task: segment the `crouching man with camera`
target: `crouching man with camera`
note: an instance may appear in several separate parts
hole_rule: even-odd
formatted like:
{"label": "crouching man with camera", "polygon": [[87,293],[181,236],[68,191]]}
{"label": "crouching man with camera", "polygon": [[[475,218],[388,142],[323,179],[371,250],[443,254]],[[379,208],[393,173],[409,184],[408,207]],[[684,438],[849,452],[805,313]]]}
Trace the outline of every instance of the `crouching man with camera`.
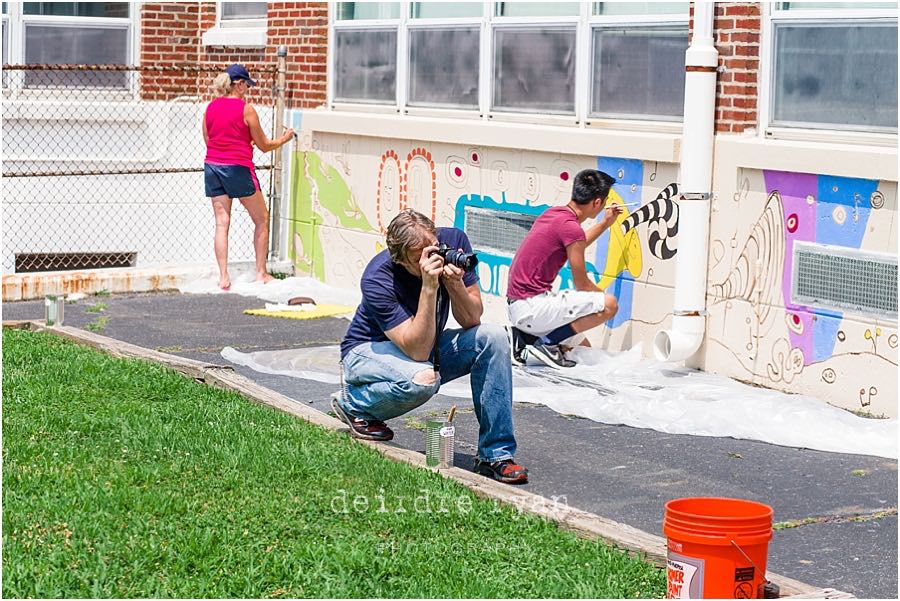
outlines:
{"label": "crouching man with camera", "polygon": [[[341,345],[344,384],[342,393],[332,398],[332,407],[339,418],[350,426],[351,434],[362,439],[384,441],[393,439],[393,431],[383,422],[412,411],[435,395],[441,385],[470,373],[475,414],[479,423],[478,453],[474,471],[507,483],[526,483],[528,471],[513,461],[516,448],[512,418],[512,378],[507,335],[501,326],[480,323],[483,308],[474,265],[477,261],[465,232],[455,228],[435,228],[434,222],[414,210],[404,210],[391,221],[386,236],[387,249],[371,259],[361,279],[362,299]],[[450,310],[462,329],[444,330]]]}

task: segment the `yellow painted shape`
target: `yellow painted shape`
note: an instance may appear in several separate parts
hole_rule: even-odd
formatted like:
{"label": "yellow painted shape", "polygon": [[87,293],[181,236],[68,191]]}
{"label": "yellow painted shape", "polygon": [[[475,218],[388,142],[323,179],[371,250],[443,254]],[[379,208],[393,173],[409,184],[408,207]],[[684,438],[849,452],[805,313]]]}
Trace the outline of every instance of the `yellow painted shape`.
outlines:
{"label": "yellow painted shape", "polygon": [[[621,225],[630,214],[628,208],[623,206],[623,210],[609,230],[609,244],[606,263],[598,287],[605,290],[618,275],[627,269],[634,278],[638,278],[642,271],[642,253],[640,245],[640,240],[637,234],[637,228],[632,228],[627,234],[623,234]],[[623,205],[622,199],[615,190],[611,190],[608,199],[608,205]]]}
{"label": "yellow painted shape", "polygon": [[322,304],[309,311],[271,311],[264,309],[249,309],[242,312],[245,314],[259,316],[284,318],[289,319],[308,320],[320,318],[338,316],[352,313],[355,309],[349,306]]}

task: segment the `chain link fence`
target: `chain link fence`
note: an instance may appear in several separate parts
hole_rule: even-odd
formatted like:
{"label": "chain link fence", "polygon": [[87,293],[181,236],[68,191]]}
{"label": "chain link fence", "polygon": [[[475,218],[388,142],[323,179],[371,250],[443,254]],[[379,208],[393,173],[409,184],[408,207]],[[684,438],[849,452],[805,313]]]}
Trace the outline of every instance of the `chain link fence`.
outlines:
{"label": "chain link fence", "polygon": [[[212,80],[225,66],[5,65],[3,76],[3,115],[2,217],[4,228],[2,266],[4,274],[107,267],[142,267],[213,262],[214,215],[204,190],[203,163],[205,152],[201,120],[211,96]],[[275,127],[277,65],[247,65],[259,85],[247,100],[255,106],[265,129],[271,138]],[[234,203],[231,223],[229,261],[253,260],[253,222],[238,201]],[[273,155],[255,151],[254,160],[260,185],[268,201],[271,197]]]}

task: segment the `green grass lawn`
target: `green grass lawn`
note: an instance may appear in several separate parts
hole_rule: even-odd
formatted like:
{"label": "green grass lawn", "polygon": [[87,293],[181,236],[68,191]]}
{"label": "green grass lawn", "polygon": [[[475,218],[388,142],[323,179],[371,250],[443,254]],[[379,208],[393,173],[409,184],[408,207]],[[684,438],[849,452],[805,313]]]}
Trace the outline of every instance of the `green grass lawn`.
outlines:
{"label": "green grass lawn", "polygon": [[430,472],[393,462],[337,433],[329,432],[230,393],[196,383],[172,371],[144,362],[117,359],[45,334],[3,330],[3,597],[663,597],[664,572],[599,543],[582,540],[550,523],[479,498],[457,484]]}

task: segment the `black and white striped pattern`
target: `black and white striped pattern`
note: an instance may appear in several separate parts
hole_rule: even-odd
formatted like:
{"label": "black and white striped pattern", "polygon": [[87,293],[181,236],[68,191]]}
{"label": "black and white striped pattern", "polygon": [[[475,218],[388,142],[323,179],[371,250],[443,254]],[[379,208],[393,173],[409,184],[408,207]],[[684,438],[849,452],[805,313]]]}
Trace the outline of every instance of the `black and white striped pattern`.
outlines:
{"label": "black and white striped pattern", "polygon": [[650,252],[658,258],[665,260],[671,259],[677,252],[677,248],[673,247],[678,230],[678,205],[674,198],[677,194],[678,188],[677,183],[672,183],[659,193],[655,200],[639,208],[626,219],[622,225],[624,233],[643,223],[649,223],[650,230],[648,241]]}

